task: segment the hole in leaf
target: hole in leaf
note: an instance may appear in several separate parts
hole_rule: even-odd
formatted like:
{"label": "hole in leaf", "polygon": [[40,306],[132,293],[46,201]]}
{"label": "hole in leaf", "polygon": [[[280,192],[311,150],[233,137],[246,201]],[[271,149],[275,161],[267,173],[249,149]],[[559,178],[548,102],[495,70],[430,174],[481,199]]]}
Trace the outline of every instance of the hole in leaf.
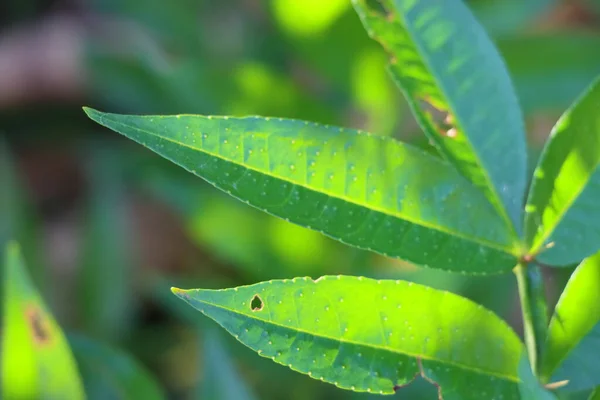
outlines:
{"label": "hole in leaf", "polygon": [[383,17],[388,17],[390,13],[388,11],[383,4],[383,0],[365,0],[365,4],[366,6],[369,10],[370,11]]}
{"label": "hole in leaf", "polygon": [[37,344],[43,344],[47,343],[50,339],[50,335],[46,319],[40,309],[36,306],[29,306],[26,310],[25,315],[33,336],[34,340]]}
{"label": "hole in leaf", "polygon": [[255,311],[260,311],[262,310],[264,305],[262,300],[258,294],[252,298],[250,306],[251,306],[251,310],[257,312]]}

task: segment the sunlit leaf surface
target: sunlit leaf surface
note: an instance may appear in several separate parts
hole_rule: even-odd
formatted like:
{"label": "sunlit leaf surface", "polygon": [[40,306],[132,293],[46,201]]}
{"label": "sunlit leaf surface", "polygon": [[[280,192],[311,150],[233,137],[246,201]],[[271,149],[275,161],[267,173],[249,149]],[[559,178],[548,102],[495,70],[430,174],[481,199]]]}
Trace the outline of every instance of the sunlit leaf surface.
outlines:
{"label": "sunlit leaf surface", "polygon": [[443,155],[465,176],[483,190],[500,214],[515,225],[516,234],[521,230],[522,206],[526,182],[526,152],[524,123],[511,80],[495,47],[462,0],[353,0],[354,5],[369,35],[380,43],[390,58],[389,70],[404,93],[414,113],[425,132],[435,143]]}
{"label": "sunlit leaf surface", "polygon": [[457,295],[402,281],[374,280],[360,277],[328,276],[314,281],[309,278],[270,281],[248,286],[222,290],[189,290],[173,289],[174,293],[200,311],[220,324],[240,341],[261,355],[309,376],[351,390],[392,395],[399,386],[407,384],[419,373],[440,385],[443,399],[519,399],[517,369],[523,347],[518,337],[506,323],[491,312]]}
{"label": "sunlit leaf surface", "polygon": [[600,252],[586,259],[573,273],[557,305],[549,327],[549,332],[543,355],[543,361],[540,372],[543,378],[554,381],[570,380],[566,388],[570,391],[577,391],[592,388],[600,384],[600,327]]}
{"label": "sunlit leaf surface", "polygon": [[600,80],[594,83],[569,110],[565,112],[555,126],[535,170],[531,188],[526,207],[525,234],[532,253],[541,261],[551,265],[562,266],[577,262],[594,253],[600,248],[600,229],[597,222],[600,218],[600,208],[598,202],[600,191]]}
{"label": "sunlit leaf surface", "polygon": [[75,361],[64,335],[37,292],[31,283],[17,244],[13,242],[7,246],[3,272],[4,297],[3,303],[2,362],[2,397],[6,399],[84,399],[84,393]]}
{"label": "sunlit leaf surface", "polygon": [[139,116],[111,114],[85,109],[92,119],[140,143],[234,196],[256,207],[300,225],[319,231],[352,245],[434,268],[473,273],[494,273],[508,271],[514,266],[518,249],[510,230],[483,195],[448,164],[422,151],[389,138],[376,136],[357,131],[320,125],[301,121],[253,117],[241,118],[190,116]]}

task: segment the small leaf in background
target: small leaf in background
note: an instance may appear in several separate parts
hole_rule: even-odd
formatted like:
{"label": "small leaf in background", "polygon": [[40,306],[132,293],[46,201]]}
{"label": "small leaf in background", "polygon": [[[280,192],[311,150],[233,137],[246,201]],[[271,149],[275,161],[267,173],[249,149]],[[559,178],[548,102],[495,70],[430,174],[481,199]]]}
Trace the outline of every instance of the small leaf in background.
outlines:
{"label": "small leaf in background", "polygon": [[510,35],[516,35],[525,28],[538,16],[549,10],[559,2],[558,0],[530,0],[526,1],[518,0],[504,0],[500,1],[492,0],[469,1],[469,3],[474,13],[491,35],[495,37],[503,38]]}
{"label": "small leaf in background", "polygon": [[327,29],[340,15],[344,13],[349,6],[348,0],[331,0],[324,2],[320,0],[306,0],[299,2],[284,0],[271,0],[271,4],[274,16],[283,31],[293,35],[304,36],[318,35]]}
{"label": "small leaf in background", "polygon": [[[597,205],[600,194],[600,80],[597,80],[557,122],[543,151],[535,171],[526,207],[525,230],[526,241],[532,254],[538,254],[537,259],[544,263],[556,266],[562,266],[577,262],[594,253],[600,248],[600,230],[596,222],[600,217],[600,209]],[[546,248],[550,243],[552,247]]]}
{"label": "small leaf in background", "polygon": [[80,274],[80,289],[79,298],[80,314],[87,332],[102,339],[120,340],[130,327],[132,310],[135,306],[132,284],[132,265],[134,261],[131,250],[134,245],[132,238],[132,228],[129,223],[127,204],[125,200],[125,185],[121,178],[120,165],[113,149],[97,144],[89,147],[87,163],[89,200],[85,222],[85,231]]}
{"label": "small leaf in background", "polygon": [[2,369],[2,397],[6,399],[84,399],[84,393],[75,361],[64,335],[31,283],[18,245],[13,242],[6,247],[6,258],[3,270],[4,299],[3,304]]}
{"label": "small leaf in background", "polygon": [[[527,114],[543,111],[553,111],[562,112],[572,104],[578,97],[600,73],[600,54],[597,50],[600,46],[600,37],[593,32],[572,32],[567,31],[524,35],[516,35],[502,38],[497,40],[497,44],[514,81],[520,104]],[[518,1],[523,4],[528,2]]]}
{"label": "small leaf in background", "polygon": [[512,329],[493,313],[457,295],[402,281],[378,281],[361,277],[327,276],[315,281],[308,278],[297,278],[290,280],[276,280],[225,290],[172,290],[176,295],[220,324],[240,341],[263,356],[317,379],[354,391],[391,394],[420,374],[440,385],[444,399],[518,398],[517,368],[523,345]]}
{"label": "small leaf in background", "polygon": [[169,116],[138,116],[103,113],[85,108],[91,119],[132,139],[206,180],[225,192],[260,209],[300,225],[319,231],[348,244],[429,267],[480,274],[505,272],[513,268],[519,248],[509,228],[481,193],[448,164],[437,158],[390,138],[370,135],[362,132],[301,121],[254,117],[238,118],[189,115]]}
{"label": "small leaf in background", "polygon": [[353,95],[358,107],[365,115],[366,120],[364,125],[368,130],[377,134],[385,135],[394,132],[394,128],[400,114],[399,110],[407,108],[405,103],[400,105],[396,97],[397,91],[390,77],[382,72],[387,62],[385,55],[375,49],[367,48],[358,54],[351,71],[351,80]]}
{"label": "small leaf in background", "polygon": [[7,144],[0,135],[0,249],[3,249],[10,240],[17,240],[30,259],[29,272],[33,283],[43,295],[48,295],[50,289],[44,260],[40,235],[40,222],[37,214],[23,188],[23,183],[18,175],[17,167]]}
{"label": "small leaf in background", "polygon": [[164,393],[153,376],[136,360],[122,351],[80,335],[69,335],[69,341],[78,364],[86,390],[87,398],[91,400],[111,399],[130,400],[142,399],[147,400],[165,399]]}
{"label": "small leaf in background", "polygon": [[527,162],[524,121],[509,75],[499,54],[486,33],[462,1],[448,0],[393,1],[389,0],[353,0],[354,6],[370,36],[381,44],[390,58],[389,69],[405,96],[422,128],[448,161],[473,183],[483,190],[487,197],[508,225],[514,226],[516,237],[521,228],[522,201],[525,191]]}
{"label": "small leaf in background", "polygon": [[220,333],[213,328],[209,328],[202,333],[203,369],[204,372],[198,394],[196,398],[210,400],[253,400],[255,397],[245,383],[243,378],[236,370],[234,363],[219,337]]}
{"label": "small leaf in background", "polygon": [[557,400],[556,396],[548,390],[544,389],[533,373],[529,362],[524,352],[524,354],[519,364],[519,379],[520,377],[519,390],[521,395],[521,399],[526,400],[532,399],[539,400]]}
{"label": "small leaf in background", "polygon": [[543,354],[543,360],[540,371],[542,379],[546,381],[561,381],[566,380],[570,382],[562,389],[568,391],[578,391],[592,388],[600,384],[600,326],[600,252],[580,264],[572,275],[560,298],[549,326],[548,337]]}

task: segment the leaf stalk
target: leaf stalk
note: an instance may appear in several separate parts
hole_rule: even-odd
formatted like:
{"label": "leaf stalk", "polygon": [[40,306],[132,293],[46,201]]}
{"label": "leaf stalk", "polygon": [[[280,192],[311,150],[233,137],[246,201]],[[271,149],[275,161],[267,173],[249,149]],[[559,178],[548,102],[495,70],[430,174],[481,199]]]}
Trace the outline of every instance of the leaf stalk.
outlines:
{"label": "leaf stalk", "polygon": [[542,350],[547,337],[548,321],[548,309],[545,294],[543,278],[540,267],[534,263],[529,263],[521,260],[514,270],[517,280],[524,327],[524,336],[526,348],[533,373],[538,377],[539,365],[542,355]]}

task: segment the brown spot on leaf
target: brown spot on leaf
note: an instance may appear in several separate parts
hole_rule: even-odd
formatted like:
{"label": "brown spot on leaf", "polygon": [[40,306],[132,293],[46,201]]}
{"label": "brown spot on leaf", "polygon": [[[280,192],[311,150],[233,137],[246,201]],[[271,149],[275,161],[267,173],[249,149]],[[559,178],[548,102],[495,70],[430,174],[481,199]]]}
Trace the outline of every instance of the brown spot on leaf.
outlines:
{"label": "brown spot on leaf", "polygon": [[44,345],[49,343],[51,338],[50,330],[48,321],[46,317],[42,311],[37,305],[31,305],[26,308],[25,315],[27,321],[35,343],[39,345]]}
{"label": "brown spot on leaf", "polygon": [[438,101],[436,101],[429,96],[424,96],[419,101],[420,107],[441,136],[451,138],[456,138],[458,134],[458,131],[455,125],[455,118],[447,108]]}

